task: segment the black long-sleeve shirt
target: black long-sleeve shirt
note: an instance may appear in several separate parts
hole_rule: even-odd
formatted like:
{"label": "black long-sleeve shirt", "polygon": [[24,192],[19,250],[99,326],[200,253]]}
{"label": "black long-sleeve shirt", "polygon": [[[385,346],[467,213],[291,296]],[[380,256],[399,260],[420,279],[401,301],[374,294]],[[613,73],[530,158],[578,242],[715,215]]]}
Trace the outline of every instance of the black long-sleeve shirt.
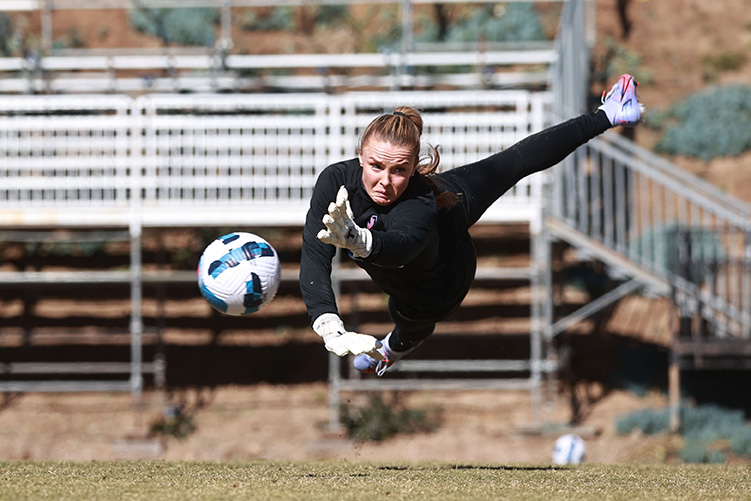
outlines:
{"label": "black long-sleeve shirt", "polygon": [[331,202],[335,200],[339,187],[344,185],[347,189],[354,218],[358,226],[369,228],[373,236],[372,252],[366,259],[356,259],[357,264],[367,272],[379,287],[393,298],[417,311],[434,311],[450,304],[459,295],[463,297],[474,275],[474,259],[470,268],[471,274],[465,287],[455,288],[457,276],[451,238],[439,245],[438,212],[433,192],[423,178],[417,175],[410,179],[409,185],[398,201],[385,207],[375,204],[366,192],[362,182],[362,170],[356,158],[331,165],[322,172],[317,180],[304,228],[300,279],[302,294],[312,320],[324,313],[338,313],[330,277],[333,258],[337,249],[332,245],[325,244],[316,238],[318,232],[325,227],[322,218]]}

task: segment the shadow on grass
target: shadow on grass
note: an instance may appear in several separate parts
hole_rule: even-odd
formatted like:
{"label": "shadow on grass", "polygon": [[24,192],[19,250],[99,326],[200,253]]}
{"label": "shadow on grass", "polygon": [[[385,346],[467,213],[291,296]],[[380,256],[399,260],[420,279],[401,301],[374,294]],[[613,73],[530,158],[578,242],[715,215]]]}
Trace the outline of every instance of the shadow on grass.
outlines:
{"label": "shadow on grass", "polygon": [[[486,470],[509,471],[547,471],[568,469],[566,467],[548,466],[510,466],[502,465],[498,466],[480,465],[449,465],[441,469],[458,470]],[[383,466],[378,468],[380,470],[391,471],[403,471],[424,470],[424,467],[404,466]]]}

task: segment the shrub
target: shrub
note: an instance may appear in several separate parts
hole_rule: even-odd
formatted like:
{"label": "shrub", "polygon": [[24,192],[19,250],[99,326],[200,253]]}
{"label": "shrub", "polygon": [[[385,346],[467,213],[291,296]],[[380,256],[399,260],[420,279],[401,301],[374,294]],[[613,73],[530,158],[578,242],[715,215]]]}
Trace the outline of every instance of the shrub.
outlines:
{"label": "shrub", "polygon": [[246,31],[292,31],[295,27],[295,23],[294,8],[287,6],[275,7],[270,11],[264,14],[260,14],[254,11],[247,11],[241,25],[242,29]]}
{"label": "shrub", "polygon": [[[510,3],[502,7],[491,5],[486,5],[477,9],[469,16],[463,19],[454,26],[450,27],[444,41],[458,43],[475,42],[480,39],[491,42],[519,42],[545,40],[545,38],[541,23],[537,12],[531,3]],[[433,42],[438,40],[438,26],[434,23],[429,23],[423,30],[417,38],[424,42]]]}
{"label": "shrub", "polygon": [[751,458],[751,426],[745,426],[733,434],[730,439],[730,450],[736,454]]}
{"label": "shrub", "polygon": [[[745,424],[744,411],[727,409],[716,405],[694,406],[683,405],[679,408],[680,418],[680,434],[686,439],[677,456],[686,463],[724,463],[727,459],[727,449],[739,455],[751,457],[751,426]],[[616,419],[616,433],[626,434],[638,429],[647,434],[655,434],[669,431],[669,409],[647,409],[627,414]]]}
{"label": "shrub", "polygon": [[714,405],[705,405],[700,407],[682,406],[680,415],[681,427],[680,431],[683,436],[713,441],[728,438],[739,428],[744,427],[744,415],[742,411],[735,411]]}
{"label": "shrub", "polygon": [[183,405],[178,405],[174,406],[168,406],[163,409],[162,415],[151,423],[150,430],[151,437],[162,436],[171,436],[180,439],[184,439],[196,430],[192,415],[187,413]]}
{"label": "shrub", "polygon": [[14,51],[13,48],[14,43],[13,38],[13,33],[14,29],[12,19],[6,14],[0,11],[0,57],[11,57]]}
{"label": "shrub", "polygon": [[683,155],[700,158],[706,161],[723,156],[737,156],[751,149],[751,86],[730,86],[710,89],[693,95],[664,112],[649,120],[649,124],[665,132],[656,147],[657,152]]}
{"label": "shrub", "polygon": [[681,264],[678,259],[679,245],[683,242],[690,245],[688,276],[683,277],[697,284],[705,283],[717,261],[722,262],[725,258],[724,248],[719,237],[715,232],[699,226],[690,226],[678,223],[669,223],[648,229],[640,237],[636,244],[643,260],[655,267],[676,275],[685,274],[685,270],[681,270]]}
{"label": "shrub", "polygon": [[350,437],[361,441],[380,441],[390,438],[399,433],[410,434],[433,431],[437,428],[440,422],[440,411],[436,409],[423,408],[417,409],[407,409],[401,405],[395,396],[390,403],[386,403],[380,394],[375,394],[369,400],[367,404],[353,411],[347,406],[342,406],[342,413],[341,422],[347,430]]}
{"label": "shrub", "polygon": [[30,21],[22,17],[14,17],[3,12],[0,12],[0,57],[25,56],[38,51],[40,42],[38,35],[29,27]]}
{"label": "shrub", "polygon": [[721,450],[711,449],[711,444],[705,441],[693,439],[688,439],[677,456],[684,462],[689,463],[704,463],[717,464],[724,463],[727,458],[727,454]]}
{"label": "shrub", "polygon": [[165,45],[172,43],[180,45],[204,45],[209,46],[213,44],[215,37],[215,28],[218,24],[220,19],[219,10],[212,8],[148,8],[138,7],[130,11],[130,23],[137,31],[155,36],[161,39]]}
{"label": "shrub", "polygon": [[53,48],[55,49],[78,48],[82,48],[86,47],[86,43],[78,30],[74,28],[69,28],[64,36],[56,40],[53,44]]}
{"label": "shrub", "polygon": [[347,5],[323,5],[316,7],[315,14],[316,20],[316,24],[320,26],[332,26],[336,27],[338,23],[339,23],[346,19],[348,14],[349,10]]}
{"label": "shrub", "polygon": [[627,434],[637,429],[646,434],[658,434],[669,430],[669,410],[666,409],[660,410],[647,409],[631,413],[616,419],[616,430],[618,434]]}

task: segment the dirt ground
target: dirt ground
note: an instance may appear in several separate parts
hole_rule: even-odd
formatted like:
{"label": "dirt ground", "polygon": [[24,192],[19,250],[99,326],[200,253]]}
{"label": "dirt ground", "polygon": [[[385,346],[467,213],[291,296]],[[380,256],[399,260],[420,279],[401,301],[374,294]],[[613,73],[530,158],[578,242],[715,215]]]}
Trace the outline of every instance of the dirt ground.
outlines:
{"label": "dirt ground", "polygon": [[587,446],[587,461],[602,463],[657,462],[669,460],[677,445],[676,440],[665,436],[647,437],[637,434],[622,436],[616,434],[613,417],[646,406],[662,407],[666,404],[663,396],[654,393],[643,399],[622,391],[610,393],[592,411],[585,426],[575,429],[563,429],[565,403],[558,401],[545,412],[549,428],[545,434],[529,433],[531,419],[528,393],[512,391],[446,392],[417,392],[409,395],[405,404],[411,408],[437,407],[441,409],[441,426],[435,431],[395,437],[381,442],[357,442],[329,429],[328,389],[324,383],[285,386],[264,384],[239,387],[223,387],[214,391],[183,395],[196,428],[188,437],[181,439],[172,436],[148,438],[143,435],[150,423],[159,420],[164,401],[158,394],[144,394],[142,410],[135,413],[131,397],[125,394],[99,394],[59,395],[27,394],[8,401],[0,414],[0,459],[63,460],[145,459],[196,460],[307,459],[335,458],[348,460],[481,462],[488,463],[550,463],[555,439],[566,430],[580,433]]}
{"label": "dirt ground", "polygon": [[[406,396],[410,405],[434,405],[442,408],[442,425],[434,432],[394,438],[381,443],[357,443],[329,430],[328,390],[324,382],[293,385],[226,386],[210,391],[188,391],[176,397],[185,401],[197,429],[186,438],[145,439],[150,424],[159,419],[166,403],[162,395],[148,392],[137,412],[129,394],[31,394],[6,396],[0,405],[0,459],[49,459],[94,460],[118,458],[211,459],[281,459],[330,458],[393,461],[443,460],[457,462],[549,462],[555,438],[565,431],[570,414],[567,395],[555,395],[552,406],[545,409],[546,434],[527,434],[532,417],[528,392],[415,392]],[[624,39],[615,0],[597,0],[597,53],[608,35],[639,56],[650,77],[640,88],[641,100],[650,108],[660,109],[710,84],[751,82],[751,61],[746,61],[739,69],[717,75],[708,83],[702,63],[704,56],[747,50],[751,44],[751,11],[746,0],[711,2],[699,0],[626,0],[631,29]],[[679,445],[676,438],[615,434],[615,418],[630,411],[667,405],[665,395],[654,393],[642,398],[618,389],[593,397],[578,431],[587,443],[587,461],[605,463],[670,461]],[[751,153],[738,158],[702,162],[678,157],[671,160],[727,190],[731,194],[751,202]],[[667,324],[660,324],[663,329],[643,328],[632,335],[663,343]],[[635,140],[648,148],[656,141],[653,131],[638,129]],[[638,307],[621,319],[633,328],[634,323],[627,319],[640,317]],[[595,384],[586,390],[595,394],[600,390]],[[65,30],[58,22],[55,30]]]}

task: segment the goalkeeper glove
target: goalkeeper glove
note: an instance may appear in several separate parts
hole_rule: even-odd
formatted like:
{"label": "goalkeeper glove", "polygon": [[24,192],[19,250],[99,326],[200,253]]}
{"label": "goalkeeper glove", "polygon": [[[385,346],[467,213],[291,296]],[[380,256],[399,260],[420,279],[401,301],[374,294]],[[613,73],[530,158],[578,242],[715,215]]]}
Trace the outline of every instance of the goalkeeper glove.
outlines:
{"label": "goalkeeper glove", "polygon": [[329,205],[327,214],[323,216],[322,221],[327,228],[317,233],[317,238],[325,243],[349,250],[354,257],[365,258],[370,255],[372,248],[372,235],[369,229],[361,228],[355,223],[348,197],[348,193],[345,187],[341,186],[337,194],[336,201]]}
{"label": "goalkeeper glove", "polygon": [[372,336],[349,331],[345,331],[343,323],[339,316],[333,313],[326,313],[319,316],[313,324],[313,329],[324,341],[327,350],[341,357],[349,354],[358,355],[366,353],[379,360],[383,357],[378,350],[381,346],[381,342]]}

